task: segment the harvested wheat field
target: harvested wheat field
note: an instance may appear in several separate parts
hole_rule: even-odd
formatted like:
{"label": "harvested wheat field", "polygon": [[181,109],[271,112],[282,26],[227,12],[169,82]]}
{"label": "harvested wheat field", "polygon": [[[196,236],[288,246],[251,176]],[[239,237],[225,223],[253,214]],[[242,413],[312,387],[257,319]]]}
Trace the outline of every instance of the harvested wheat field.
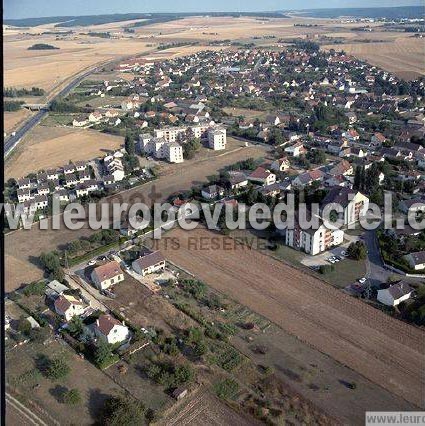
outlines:
{"label": "harvested wheat field", "polygon": [[204,388],[200,388],[180,403],[175,405],[158,424],[162,426],[166,426],[189,425],[193,426],[216,425],[248,426],[259,425],[262,423],[252,418],[247,416],[242,413],[238,413],[232,409]]}
{"label": "harvested wheat field", "polygon": [[[349,43],[340,45],[341,49],[350,54],[368,62],[373,65],[378,66],[400,77],[408,80],[417,78],[418,76],[425,75],[425,59],[424,55],[425,49],[425,39],[419,39],[411,37],[399,37],[395,38],[391,37],[391,33],[379,33],[374,37],[379,38],[379,34],[384,34],[386,42],[374,43],[376,42],[366,43]],[[335,48],[335,45],[326,45],[321,48],[326,49]]]}
{"label": "harvested wheat field", "polygon": [[59,127],[38,126],[24,138],[26,139],[16,150],[5,166],[5,175],[7,178],[11,177],[18,178],[39,170],[49,168],[62,166],[70,161],[86,160],[105,155],[107,151],[119,149],[123,142],[123,137],[103,133],[89,129],[79,129]]}
{"label": "harvested wheat field", "polygon": [[[40,87],[48,91],[62,83],[71,76],[98,63],[133,54],[146,52],[153,49],[146,47],[145,41],[124,39],[114,40],[85,37],[80,36],[76,39],[56,40],[50,36],[28,37],[17,35],[7,35],[4,40],[4,85],[8,87]],[[35,42],[51,44],[59,48],[55,50],[27,50]]]}
{"label": "harvested wheat field", "polygon": [[319,280],[292,267],[240,244],[236,245],[233,239],[199,228],[195,231],[173,230],[167,236],[179,242],[179,248],[172,244],[166,244],[167,239],[162,239],[159,245],[168,259],[188,270],[212,287],[226,294],[277,324],[291,334],[395,394],[420,407],[424,407],[423,391],[425,384],[425,351],[424,344],[425,332],[396,320],[364,303],[341,292]]}
{"label": "harvested wheat field", "polygon": [[21,109],[18,111],[11,112],[5,111],[4,114],[4,131],[8,134],[15,130],[19,125],[22,122],[32,115],[31,111],[30,111],[26,109]]}

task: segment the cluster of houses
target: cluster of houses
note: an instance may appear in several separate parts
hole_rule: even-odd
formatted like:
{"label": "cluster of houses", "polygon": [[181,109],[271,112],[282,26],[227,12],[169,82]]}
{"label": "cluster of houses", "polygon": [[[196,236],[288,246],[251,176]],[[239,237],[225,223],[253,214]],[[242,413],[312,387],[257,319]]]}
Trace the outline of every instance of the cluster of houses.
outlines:
{"label": "cluster of houses", "polygon": [[[52,309],[67,323],[75,317],[79,317],[82,319],[88,319],[94,312],[89,300],[80,295],[70,294],[68,287],[55,280],[47,285],[45,292],[48,299],[51,303]],[[127,341],[131,335],[129,328],[123,323],[115,318],[113,315],[104,313],[97,317],[95,321],[89,323],[85,328],[84,332],[86,336],[95,339],[102,339],[110,344],[114,344]],[[117,261],[112,260],[95,267],[92,271],[90,275],[93,285],[100,291],[109,290],[125,280],[124,272]],[[142,277],[155,272],[163,271],[165,268],[165,259],[160,251],[155,251],[144,254],[132,262],[132,268],[134,272]]]}
{"label": "cluster of houses", "polygon": [[123,155],[122,151],[117,151],[103,158],[103,167],[99,162],[99,167],[95,165],[95,162],[79,161],[74,162],[57,169],[50,169],[41,172],[32,177],[21,178],[17,180],[17,193],[18,205],[24,213],[33,214],[39,210],[47,209],[49,202],[49,197],[58,199],[61,203],[67,203],[77,199],[105,189],[112,188],[126,177],[122,160]]}
{"label": "cluster of houses", "polygon": [[95,311],[90,305],[90,301],[82,296],[69,294],[69,288],[55,280],[48,284],[45,291],[47,299],[55,312],[64,320],[65,325],[70,322],[73,318],[78,317],[85,321],[83,330],[84,338],[96,341],[102,340],[110,344],[120,343],[126,341],[131,337],[131,333],[128,327],[123,323],[110,314],[102,313],[90,322],[90,317]]}
{"label": "cluster of houses", "polygon": [[218,127],[212,127],[204,125],[196,125],[194,126],[164,127],[160,129],[154,129],[154,135],[148,134],[143,134],[139,135],[139,148],[142,153],[146,155],[152,155],[159,159],[165,159],[171,163],[180,163],[184,161],[183,154],[183,146],[190,136],[200,139],[206,139],[208,143],[208,147],[214,150],[225,150],[227,140],[226,133],[226,129]]}
{"label": "cluster of houses", "polygon": [[74,117],[72,123],[73,127],[83,128],[89,127],[95,124],[104,123],[111,124],[109,125],[117,126],[121,123],[121,119],[119,118],[120,112],[116,110],[110,109],[103,113],[98,110],[93,111],[88,115],[80,114]]}

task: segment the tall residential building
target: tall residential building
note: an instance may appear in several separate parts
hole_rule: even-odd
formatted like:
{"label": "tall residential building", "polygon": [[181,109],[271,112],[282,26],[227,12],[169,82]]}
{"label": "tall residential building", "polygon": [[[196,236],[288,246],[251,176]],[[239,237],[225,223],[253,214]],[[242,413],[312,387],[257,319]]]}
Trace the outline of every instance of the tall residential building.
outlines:
{"label": "tall residential building", "polygon": [[216,150],[222,150],[226,148],[226,140],[227,142],[226,133],[226,129],[210,129],[208,132],[208,144],[211,149]]}

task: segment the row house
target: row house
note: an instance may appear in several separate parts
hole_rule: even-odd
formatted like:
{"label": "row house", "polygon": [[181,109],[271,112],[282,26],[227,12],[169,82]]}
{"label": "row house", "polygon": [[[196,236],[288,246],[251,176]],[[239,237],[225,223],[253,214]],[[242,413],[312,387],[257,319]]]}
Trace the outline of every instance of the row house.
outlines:
{"label": "row house", "polygon": [[104,165],[107,172],[107,175],[113,176],[114,180],[114,182],[122,181],[123,180],[125,176],[124,167],[121,160],[119,153],[115,153],[114,155],[110,155],[105,157],[103,161],[104,161]]}

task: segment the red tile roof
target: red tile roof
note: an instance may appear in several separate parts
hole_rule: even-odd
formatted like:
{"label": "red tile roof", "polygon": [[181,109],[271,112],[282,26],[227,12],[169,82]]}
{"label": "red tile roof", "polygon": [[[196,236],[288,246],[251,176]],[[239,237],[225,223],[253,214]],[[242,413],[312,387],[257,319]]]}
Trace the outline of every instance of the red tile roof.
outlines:
{"label": "red tile roof", "polygon": [[257,169],[253,171],[250,175],[250,177],[254,178],[263,179],[267,178],[271,173],[262,167],[258,167]]}
{"label": "red tile roof", "polygon": [[120,321],[108,314],[104,314],[99,317],[96,321],[96,325],[99,330],[103,335],[107,336],[116,324],[117,325],[122,325]]}
{"label": "red tile roof", "polygon": [[122,271],[119,265],[116,261],[112,261],[110,262],[95,268],[94,271],[93,271],[101,282],[105,280],[113,278],[120,274],[122,274]]}

